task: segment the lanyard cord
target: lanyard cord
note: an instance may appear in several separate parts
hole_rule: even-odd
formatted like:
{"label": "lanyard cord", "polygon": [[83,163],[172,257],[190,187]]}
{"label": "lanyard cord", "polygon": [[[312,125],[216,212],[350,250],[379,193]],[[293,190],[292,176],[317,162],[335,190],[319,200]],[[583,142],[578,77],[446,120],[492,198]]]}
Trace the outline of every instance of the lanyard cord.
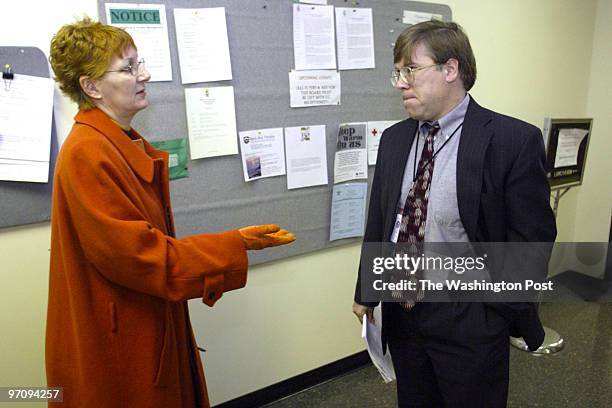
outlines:
{"label": "lanyard cord", "polygon": [[464,122],[461,122],[455,129],[442,145],[438,149],[427,162],[423,163],[425,164],[417,170],[416,165],[417,167],[417,154],[419,142],[420,134],[419,136],[420,130],[417,126],[417,134],[415,135],[417,139],[415,149],[413,167],[413,184],[415,183],[418,176],[420,172],[426,168],[429,164],[429,163],[433,161],[439,152],[443,149],[456,133],[462,126]]}

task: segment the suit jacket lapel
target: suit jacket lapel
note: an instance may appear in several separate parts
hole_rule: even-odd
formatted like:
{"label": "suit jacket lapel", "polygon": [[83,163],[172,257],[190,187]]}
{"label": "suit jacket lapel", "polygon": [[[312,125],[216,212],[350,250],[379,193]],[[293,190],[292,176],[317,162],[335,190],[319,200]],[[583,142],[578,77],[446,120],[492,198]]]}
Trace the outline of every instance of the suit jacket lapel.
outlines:
{"label": "suit jacket lapel", "polygon": [[487,126],[492,119],[491,112],[481,107],[471,98],[465,117],[458,149],[457,166],[457,197],[460,217],[470,241],[476,241],[479,207],[483,176],[485,155],[493,133],[492,129]]}
{"label": "suit jacket lapel", "polygon": [[388,164],[388,170],[385,182],[389,188],[387,198],[385,223],[383,231],[387,234],[387,238],[391,234],[395,220],[397,211],[396,210],[401,190],[405,167],[418,126],[418,121],[407,119],[399,130],[399,134],[394,135],[393,142],[389,146],[390,150]]}

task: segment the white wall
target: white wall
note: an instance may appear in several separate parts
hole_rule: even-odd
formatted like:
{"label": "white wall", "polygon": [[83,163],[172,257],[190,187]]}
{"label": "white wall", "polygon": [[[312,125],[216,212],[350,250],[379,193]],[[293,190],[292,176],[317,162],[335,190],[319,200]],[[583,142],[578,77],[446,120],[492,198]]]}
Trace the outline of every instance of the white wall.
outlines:
{"label": "white wall", "polygon": [[612,88],[611,71],[612,73],[612,48],[610,44],[612,37],[612,1],[606,0],[598,0],[592,58],[590,68],[589,94],[586,115],[594,118],[593,131],[593,137],[590,142],[585,172],[585,178],[577,200],[575,225],[577,224],[575,241],[607,241],[610,230],[610,216],[612,212],[612,167],[611,163],[612,125],[612,106],[610,99]]}
{"label": "white wall", "polygon": [[[476,57],[479,77],[472,93],[481,104],[504,113],[527,121],[541,128],[545,117],[585,117],[590,68],[594,15],[596,1],[569,0],[561,2],[553,0],[527,1],[505,1],[459,0],[450,2],[455,20],[464,26],[470,37]],[[576,188],[564,196],[559,208],[558,219],[558,241],[572,241],[575,233],[574,222],[575,203],[578,192]]]}
{"label": "white wall", "polygon": [[325,250],[254,268],[250,273],[246,289],[236,292],[227,293],[214,309],[210,309],[197,300],[190,301],[191,318],[197,339],[205,339],[203,347],[208,350],[203,356],[207,380],[213,403],[217,403],[267,386],[363,350],[358,321],[351,313],[355,277],[358,265],[359,245],[353,245],[337,249]]}
{"label": "white wall", "polygon": [[[594,116],[595,124],[584,186],[573,189],[562,201],[558,220],[561,240],[607,240],[610,216],[610,162],[605,155],[611,150],[608,139],[612,126],[607,90],[611,89],[609,75],[612,58],[608,44],[612,34],[608,23],[612,18],[611,2],[607,0],[537,0],[448,0],[457,21],[464,26],[472,41],[478,64],[478,80],[471,94],[483,105],[541,126],[545,116],[564,117]],[[360,351],[359,327],[350,311],[358,251],[356,244],[296,257],[256,267],[251,270],[247,289],[227,294],[213,310],[195,301],[191,301],[192,319],[199,338],[206,338],[205,366],[212,402],[220,403]],[[44,339],[48,270],[49,226],[44,224],[0,230],[0,325],[0,385],[44,385]],[[82,14],[97,15],[95,0],[65,0],[53,2],[40,0],[13,3],[0,11],[0,45],[35,45],[47,52],[52,34],[63,24]],[[56,106],[61,135],[65,135],[75,112],[74,106],[58,96]],[[360,4],[367,7],[367,0]]]}

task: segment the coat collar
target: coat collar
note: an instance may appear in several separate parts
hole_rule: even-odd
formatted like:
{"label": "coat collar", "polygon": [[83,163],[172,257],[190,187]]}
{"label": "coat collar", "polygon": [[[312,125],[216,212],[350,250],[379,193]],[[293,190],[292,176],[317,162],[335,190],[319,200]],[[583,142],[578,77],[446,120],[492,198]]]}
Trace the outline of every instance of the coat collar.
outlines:
{"label": "coat collar", "polygon": [[135,173],[145,181],[151,183],[154,177],[154,160],[160,159],[167,163],[168,155],[166,152],[155,149],[136,131],[132,129],[133,134],[142,140],[144,145],[144,151],[135,144],[116,123],[112,121],[108,115],[99,109],[95,108],[93,109],[83,110],[79,111],[75,117],[75,122],[94,128],[112,143],[126,160]]}

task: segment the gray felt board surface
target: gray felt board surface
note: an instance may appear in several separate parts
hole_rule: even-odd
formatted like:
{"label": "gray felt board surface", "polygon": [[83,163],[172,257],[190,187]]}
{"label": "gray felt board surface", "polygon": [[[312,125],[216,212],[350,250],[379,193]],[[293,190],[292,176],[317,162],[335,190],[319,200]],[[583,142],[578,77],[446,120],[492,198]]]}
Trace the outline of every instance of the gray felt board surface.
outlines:
{"label": "gray felt board surface", "polygon": [[[267,178],[245,183],[240,156],[236,155],[188,161],[189,177],[171,181],[171,194],[178,237],[226,230],[254,224],[277,223],[296,234],[298,240],[291,245],[249,252],[250,264],[260,263],[353,242],[360,239],[347,239],[329,242],[329,233],[333,164],[338,127],[340,123],[382,120],[400,120],[406,117],[399,93],[390,86],[389,78],[393,63],[393,44],[397,36],[406,26],[402,21],[403,10],[421,11],[440,14],[448,21],[451,17],[450,7],[444,5],[394,0],[363,0],[357,1],[329,0],[327,4],[339,7],[360,7],[373,9],[376,69],[341,71],[341,106],[289,108],[289,71],[294,69],[292,14],[293,1],[285,0],[172,0],[166,1],[153,0],[141,3],[166,5],[173,74],[173,82],[153,82],[146,85],[150,106],[136,116],[133,126],[150,141],[188,137],[184,93],[185,87],[222,86],[232,85],[234,89],[237,126],[238,131],[291,126],[326,125],[329,185],[288,191],[285,176]],[[173,8],[225,7],[233,80],[181,85],[173,13]],[[105,1],[98,1],[100,20],[105,21]],[[369,169],[369,181],[374,173],[372,165]]]}
{"label": "gray felt board surface", "polygon": [[[57,150],[57,139],[55,125],[52,122],[51,147],[49,173],[49,183],[16,182],[12,181],[0,181],[0,227],[7,227],[41,222],[50,220],[52,179]],[[0,47],[0,67],[3,71],[6,64],[10,64],[14,74],[20,74],[49,78],[50,70],[45,54],[39,49],[34,47],[8,47]],[[10,87],[5,88],[4,80],[0,79],[0,92],[10,93]]]}

